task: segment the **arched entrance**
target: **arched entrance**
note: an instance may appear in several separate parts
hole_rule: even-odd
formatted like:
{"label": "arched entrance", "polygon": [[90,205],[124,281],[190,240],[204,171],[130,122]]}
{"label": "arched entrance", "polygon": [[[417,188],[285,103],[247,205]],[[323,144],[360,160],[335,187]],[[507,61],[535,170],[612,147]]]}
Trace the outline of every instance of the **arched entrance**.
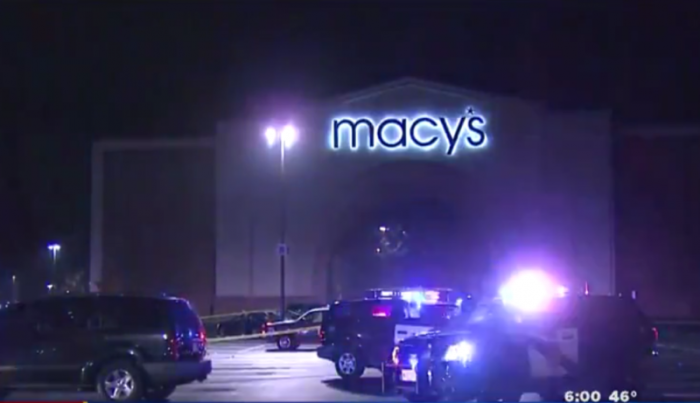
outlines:
{"label": "arched entrance", "polygon": [[385,163],[373,166],[339,184],[332,205],[334,209],[320,234],[314,278],[317,289],[325,289],[325,298],[329,299],[354,297],[366,288],[393,286],[446,286],[469,290],[480,283],[488,266],[488,252],[481,221],[476,217],[479,213],[478,198],[470,197],[469,176],[458,168],[447,164],[418,161],[402,161]]}

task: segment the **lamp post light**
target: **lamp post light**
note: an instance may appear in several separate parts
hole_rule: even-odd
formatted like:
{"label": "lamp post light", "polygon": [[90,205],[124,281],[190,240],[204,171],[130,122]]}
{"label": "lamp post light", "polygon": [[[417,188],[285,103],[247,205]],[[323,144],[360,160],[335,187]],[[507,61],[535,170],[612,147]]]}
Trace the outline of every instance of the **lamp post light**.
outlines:
{"label": "lamp post light", "polygon": [[280,167],[279,173],[280,189],[279,205],[280,213],[279,243],[278,248],[280,276],[280,314],[282,319],[286,318],[286,256],[288,252],[288,248],[286,244],[286,229],[287,223],[286,214],[286,186],[285,163],[285,151],[290,148],[296,142],[298,133],[296,128],[293,125],[289,124],[281,128],[270,127],[266,129],[265,135],[269,148],[279,147]]}
{"label": "lamp post light", "polygon": [[51,254],[52,260],[53,265],[55,266],[61,247],[59,244],[51,244],[47,247]]}
{"label": "lamp post light", "polygon": [[[61,245],[57,243],[52,243],[47,246],[51,256],[51,269],[50,278],[52,283],[55,282],[58,278],[57,267],[57,263],[61,249]],[[54,286],[54,285],[50,283],[51,287],[46,286],[50,294]]]}

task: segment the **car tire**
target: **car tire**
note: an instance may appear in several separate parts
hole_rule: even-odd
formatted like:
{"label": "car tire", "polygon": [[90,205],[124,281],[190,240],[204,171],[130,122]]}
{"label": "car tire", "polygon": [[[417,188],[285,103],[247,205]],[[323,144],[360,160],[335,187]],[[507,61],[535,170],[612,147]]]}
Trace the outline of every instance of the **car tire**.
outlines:
{"label": "car tire", "polygon": [[365,365],[360,355],[356,350],[342,350],[335,361],[335,368],[338,375],[345,381],[353,381],[359,379],[363,374],[365,370]]}
{"label": "car tire", "polygon": [[144,398],[149,401],[163,401],[167,399],[173,394],[176,389],[176,385],[160,385],[148,389],[145,394]]}
{"label": "car tire", "polygon": [[98,391],[105,401],[128,402],[138,401],[142,400],[146,391],[143,377],[140,369],[128,360],[119,360],[108,363],[99,372],[96,379],[96,386]]}
{"label": "car tire", "polygon": [[282,335],[284,336],[279,336],[276,341],[279,350],[283,351],[287,351],[295,349],[295,345],[296,341],[292,335]]}

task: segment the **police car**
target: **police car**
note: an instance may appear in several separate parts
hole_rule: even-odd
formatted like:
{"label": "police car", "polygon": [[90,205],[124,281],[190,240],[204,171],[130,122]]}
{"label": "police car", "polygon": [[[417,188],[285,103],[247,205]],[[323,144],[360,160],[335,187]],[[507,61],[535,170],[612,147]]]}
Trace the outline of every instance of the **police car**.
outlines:
{"label": "police car", "polygon": [[[653,354],[656,332],[631,298],[614,296],[564,295],[566,290],[556,286],[541,272],[518,273],[503,289],[500,297],[480,304],[469,317],[453,321],[443,329],[403,340],[393,351],[392,360],[397,369],[395,373],[396,387],[411,399],[518,401],[523,393],[538,393],[545,401],[562,401],[565,395],[589,394],[584,398],[591,401],[614,401],[612,394],[626,391],[629,396],[640,397],[645,381],[644,367]],[[526,290],[534,284],[536,290]]]}
{"label": "police car", "polygon": [[319,357],[333,362],[339,376],[345,380],[354,380],[362,376],[366,368],[382,369],[391,364],[391,352],[396,344],[407,338],[442,327],[460,313],[461,301],[455,299],[451,290],[441,289],[401,288],[403,289],[384,289],[368,290],[364,299],[345,301],[338,301],[332,304],[323,319],[320,332],[322,346],[316,351]]}

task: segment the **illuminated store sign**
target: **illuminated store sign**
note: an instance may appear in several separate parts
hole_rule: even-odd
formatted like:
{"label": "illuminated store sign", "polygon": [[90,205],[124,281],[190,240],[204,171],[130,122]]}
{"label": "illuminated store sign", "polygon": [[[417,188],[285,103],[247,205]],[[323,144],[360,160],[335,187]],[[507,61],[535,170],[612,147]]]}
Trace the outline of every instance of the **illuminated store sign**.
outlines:
{"label": "illuminated store sign", "polygon": [[421,115],[413,118],[399,117],[389,117],[379,120],[368,118],[353,118],[345,117],[333,119],[331,125],[329,139],[330,147],[334,150],[340,150],[344,149],[357,150],[363,148],[391,151],[417,150],[426,151],[438,148],[443,149],[447,156],[454,155],[461,147],[472,148],[479,148],[487,145],[486,118],[476,113],[472,107],[466,109],[465,115],[455,118],[430,115]]}

